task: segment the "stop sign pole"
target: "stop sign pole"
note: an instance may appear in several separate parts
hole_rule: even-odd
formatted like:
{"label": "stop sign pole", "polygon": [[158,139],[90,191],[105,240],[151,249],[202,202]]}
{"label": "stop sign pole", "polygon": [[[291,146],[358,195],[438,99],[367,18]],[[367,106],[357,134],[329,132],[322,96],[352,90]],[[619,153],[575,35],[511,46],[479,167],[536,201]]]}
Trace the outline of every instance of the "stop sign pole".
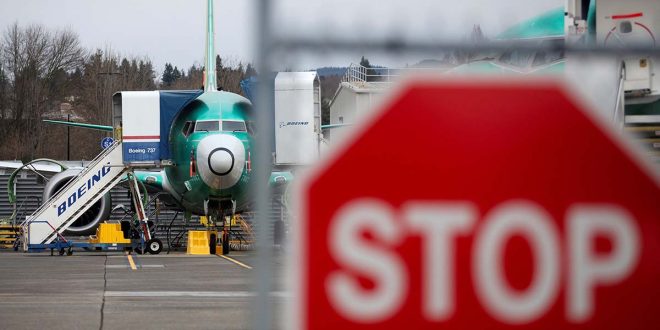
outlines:
{"label": "stop sign pole", "polygon": [[299,190],[301,203],[297,238],[294,316],[297,328],[386,329],[445,327],[451,329],[480,328],[657,328],[660,324],[660,239],[660,192],[657,179],[632,146],[589,111],[561,82],[553,80],[439,80],[419,79],[405,84],[330,157],[305,180]]}

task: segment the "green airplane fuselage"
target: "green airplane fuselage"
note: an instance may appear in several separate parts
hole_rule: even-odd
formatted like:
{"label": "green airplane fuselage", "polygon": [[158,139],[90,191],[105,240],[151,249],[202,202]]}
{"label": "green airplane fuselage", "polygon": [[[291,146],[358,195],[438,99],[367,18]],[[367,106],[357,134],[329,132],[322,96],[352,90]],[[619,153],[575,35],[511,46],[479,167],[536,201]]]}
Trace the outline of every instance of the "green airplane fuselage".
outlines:
{"label": "green airplane fuselage", "polygon": [[564,43],[564,8],[560,7],[521,22],[510,27],[495,37],[492,42],[496,44],[509,45],[510,49],[501,53],[491,54],[481,54],[468,62],[451,70],[454,73],[503,74],[563,74],[565,67],[565,59],[562,51],[547,52],[543,51],[534,51],[527,49],[518,49],[519,45],[532,47],[537,46],[556,46]]}
{"label": "green airplane fuselage", "polygon": [[[239,181],[229,188],[215,188],[210,186],[202,179],[200,171],[195,161],[199,142],[213,135],[231,135],[241,141],[245,154],[249,155],[253,140],[251,134],[246,130],[223,130],[222,122],[242,123],[247,129],[248,118],[245,112],[249,105],[249,101],[240,95],[227,92],[211,91],[203,94],[181,111],[170,130],[169,138],[174,166],[165,168],[164,172],[165,178],[168,182],[163,188],[172,194],[184,208],[198,214],[205,214],[204,202],[211,200],[234,200],[239,207],[245,204],[247,199],[247,187],[250,180],[250,172],[248,166],[243,166]],[[201,130],[195,127],[196,123],[219,121],[218,130]]]}

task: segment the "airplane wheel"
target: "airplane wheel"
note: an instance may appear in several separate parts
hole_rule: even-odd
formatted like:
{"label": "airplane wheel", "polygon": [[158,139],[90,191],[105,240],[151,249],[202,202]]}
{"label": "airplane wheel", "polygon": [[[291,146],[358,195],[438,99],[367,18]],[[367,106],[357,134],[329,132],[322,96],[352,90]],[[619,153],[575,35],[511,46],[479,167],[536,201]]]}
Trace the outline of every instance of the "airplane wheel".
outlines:
{"label": "airplane wheel", "polygon": [[162,241],[156,238],[153,238],[147,242],[146,247],[147,251],[151,254],[159,254],[162,250],[163,246]]}
{"label": "airplane wheel", "polygon": [[222,241],[223,251],[222,250],[223,255],[225,255],[229,254],[230,250],[229,234],[227,233],[223,233],[223,237]]}
{"label": "airplane wheel", "polygon": [[215,234],[211,234],[210,237],[210,254],[216,254],[217,242],[217,238]]}
{"label": "airplane wheel", "polygon": [[135,251],[138,255],[142,255],[145,252],[142,247],[141,244],[139,245],[134,248],[134,253]]}

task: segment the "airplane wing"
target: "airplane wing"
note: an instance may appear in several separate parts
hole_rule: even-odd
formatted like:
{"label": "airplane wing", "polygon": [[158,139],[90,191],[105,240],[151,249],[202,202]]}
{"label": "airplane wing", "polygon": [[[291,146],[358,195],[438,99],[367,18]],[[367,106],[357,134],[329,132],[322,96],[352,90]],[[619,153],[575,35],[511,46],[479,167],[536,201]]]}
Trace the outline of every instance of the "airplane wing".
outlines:
{"label": "airplane wing", "polygon": [[102,125],[90,124],[74,122],[63,121],[49,120],[42,120],[45,122],[53,124],[64,125],[69,126],[80,127],[89,129],[105,131],[109,131],[112,132],[114,127],[110,126]]}
{"label": "airplane wing", "polygon": [[269,180],[269,186],[271,187],[275,187],[289,184],[293,182],[294,177],[292,172],[288,171],[272,171]]}
{"label": "airplane wing", "polygon": [[134,171],[135,175],[137,179],[144,184],[148,191],[152,192],[161,191],[165,191],[163,184],[164,178],[163,171]]}
{"label": "airplane wing", "polygon": [[[138,180],[142,182],[150,191],[166,191],[164,187],[164,179],[162,171],[135,171],[135,174]],[[284,185],[293,182],[294,177],[291,171],[272,171],[269,180],[269,186],[274,187]]]}
{"label": "airplane wing", "polygon": [[0,169],[16,170],[17,169],[25,166],[26,169],[38,172],[54,173],[58,173],[62,171],[68,167],[63,164],[49,160],[41,159],[38,159],[26,164],[19,160],[15,161],[0,161]]}
{"label": "airplane wing", "polygon": [[346,124],[333,124],[321,125],[321,129],[329,129],[341,127],[349,126],[353,125],[348,123]]}

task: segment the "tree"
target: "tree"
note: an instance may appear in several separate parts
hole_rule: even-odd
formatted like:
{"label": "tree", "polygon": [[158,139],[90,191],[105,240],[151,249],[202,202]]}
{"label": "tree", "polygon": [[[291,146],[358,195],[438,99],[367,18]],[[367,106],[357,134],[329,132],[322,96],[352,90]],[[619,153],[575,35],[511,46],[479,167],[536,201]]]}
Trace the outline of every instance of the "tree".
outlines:
{"label": "tree", "polygon": [[173,84],[175,80],[174,75],[174,71],[172,65],[169,63],[165,63],[165,68],[163,72],[161,80],[162,84],[168,87],[172,85]]}
{"label": "tree", "polygon": [[233,93],[242,94],[242,91],[240,87],[240,82],[246,78],[245,73],[246,71],[243,65],[240,61],[236,61],[232,59],[222,59],[218,54],[216,57],[216,68],[217,84],[219,88]]}
{"label": "tree", "polygon": [[4,71],[3,65],[0,62],[0,119],[3,119],[7,117],[6,111],[8,107],[8,99],[7,94],[8,80]]}
{"label": "tree", "polygon": [[172,75],[174,79],[175,82],[180,79],[182,75],[178,68],[176,67],[175,67],[173,72]]}
{"label": "tree", "polygon": [[245,78],[248,78],[253,76],[257,76],[257,73],[255,69],[254,68],[251,63],[248,63],[246,69],[245,74]]}
{"label": "tree", "polygon": [[326,98],[323,98],[321,105],[322,111],[322,125],[326,125],[330,124],[330,100]]}
{"label": "tree", "polygon": [[[108,49],[85,50],[80,45],[78,36],[69,30],[50,30],[40,25],[19,26],[16,22],[0,34],[0,129],[3,139],[0,145],[0,159],[16,159],[29,160],[39,157],[62,159],[66,156],[66,144],[51,142],[64,140],[66,128],[42,123],[43,118],[63,119],[60,110],[82,117],[74,119],[104,125],[112,125],[112,95],[118,91],[144,91],[158,88],[169,89],[199,89],[203,80],[203,68],[197,64],[187,69],[179,68],[167,62],[162,77],[156,77],[151,60],[147,57],[122,57]],[[256,75],[252,65],[225,59],[217,56],[218,84],[229,92],[242,93],[239,82],[248,75]],[[81,129],[71,129],[71,157],[75,159],[91,159],[99,153],[98,141],[108,133]],[[67,102],[70,106],[61,106]]]}
{"label": "tree", "polygon": [[377,79],[377,75],[376,70],[372,69],[372,65],[370,64],[369,60],[362,56],[359,64],[360,64],[361,67],[365,68],[363,72],[362,72],[364,80],[368,82],[371,81],[376,81]]}
{"label": "tree", "polygon": [[1,56],[0,62],[6,70],[7,92],[8,100],[6,106],[11,114],[10,118],[4,114],[3,118],[10,121],[8,129],[14,131],[11,135],[17,137],[13,140],[14,146],[10,148],[15,154],[10,158],[31,159],[35,158],[35,154],[42,154],[46,144],[41,142],[44,138],[42,130],[41,117],[55,106],[65,95],[67,88],[68,74],[78,67],[83,59],[84,51],[80,45],[77,34],[69,30],[57,30],[53,32],[49,31],[42,25],[30,25],[26,27],[22,27],[15,23],[3,33],[0,49]]}

